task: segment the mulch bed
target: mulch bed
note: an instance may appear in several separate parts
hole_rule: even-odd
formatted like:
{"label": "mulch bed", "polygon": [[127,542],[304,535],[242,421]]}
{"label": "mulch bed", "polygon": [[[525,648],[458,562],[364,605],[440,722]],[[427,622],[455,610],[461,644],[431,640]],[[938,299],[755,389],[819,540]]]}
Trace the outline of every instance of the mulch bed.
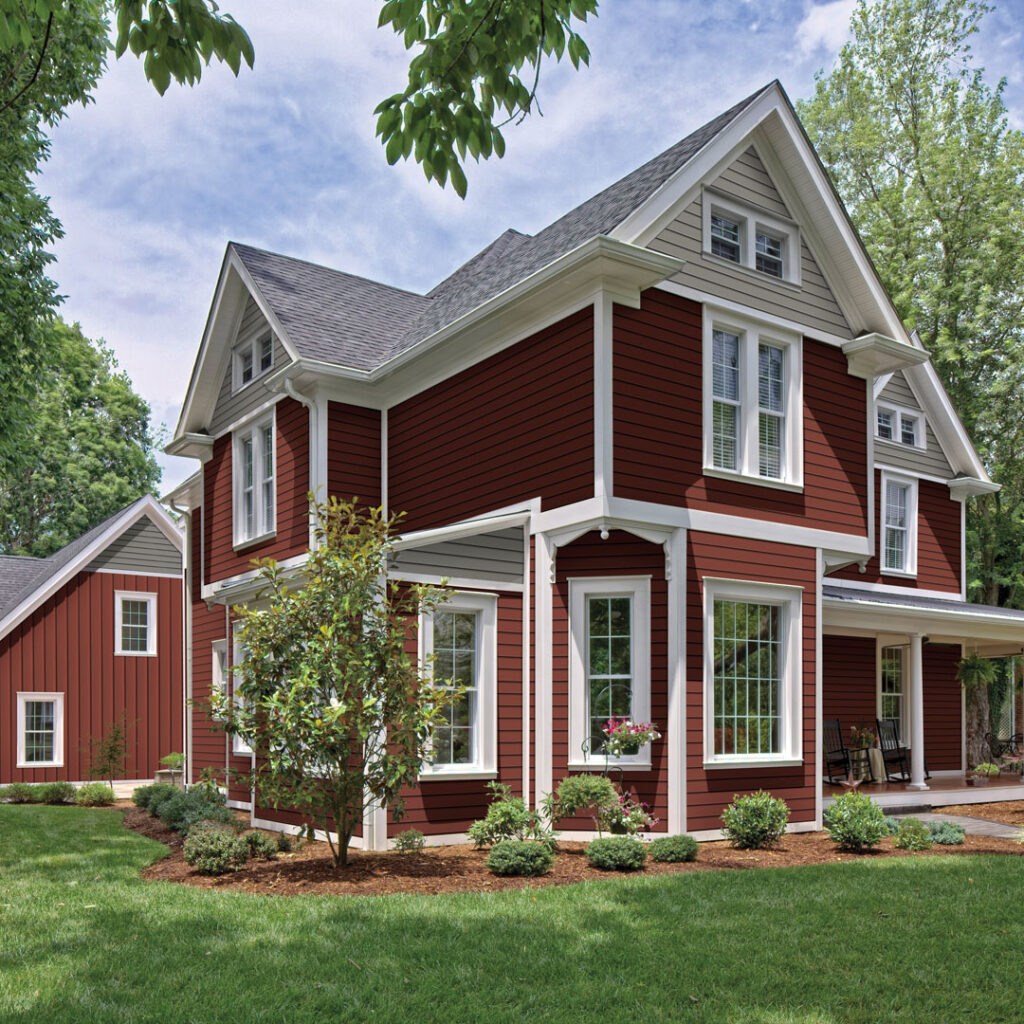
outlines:
{"label": "mulch bed", "polygon": [[1024,826],[1024,800],[950,806],[944,806],[935,808],[936,813],[967,816],[1013,825],[1019,825]]}
{"label": "mulch bed", "polygon": [[[293,853],[280,853],[275,861],[252,860],[239,872],[217,877],[201,876],[183,862],[181,838],[145,811],[129,806],[124,813],[125,826],[171,847],[168,855],[141,872],[145,880],[173,882],[213,889],[282,896],[307,895],[360,896],[402,894],[440,894],[458,892],[487,892],[533,888],[620,877],[617,873],[594,870],[584,857],[585,843],[561,842],[551,873],[537,879],[493,876],[486,867],[487,853],[466,845],[428,848],[415,854],[350,852],[348,867],[335,870],[326,843],[305,844]],[[643,876],[690,872],[826,864],[900,856],[925,856],[955,854],[997,854],[1024,855],[1024,848],[1012,840],[967,836],[964,847],[936,847],[922,854],[896,850],[886,838],[876,852],[862,855],[839,853],[825,832],[786,835],[777,849],[769,851],[738,851],[725,842],[701,843],[696,863],[660,864],[648,860]]]}

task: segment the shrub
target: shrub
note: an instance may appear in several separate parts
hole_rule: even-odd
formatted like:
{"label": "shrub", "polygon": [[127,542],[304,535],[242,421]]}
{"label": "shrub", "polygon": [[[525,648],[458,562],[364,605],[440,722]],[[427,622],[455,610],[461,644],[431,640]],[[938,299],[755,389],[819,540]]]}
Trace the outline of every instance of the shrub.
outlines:
{"label": "shrub", "polygon": [[774,846],[784,833],[789,817],[789,808],[783,800],[774,797],[766,791],[761,790],[749,795],[734,798],[733,802],[723,811],[722,818],[724,825],[723,831],[733,845],[742,849],[765,849]]}
{"label": "shrub", "polygon": [[586,855],[591,865],[602,870],[629,871],[643,869],[647,853],[642,841],[626,836],[612,836],[595,839],[586,847]]}
{"label": "shrub", "polygon": [[36,797],[40,802],[51,805],[57,805],[75,801],[76,789],[70,782],[59,781],[41,785],[37,787]]}
{"label": "shrub", "polygon": [[503,783],[491,782],[487,786],[495,796],[484,819],[473,823],[466,832],[478,849],[506,839],[533,840],[544,843],[550,850],[555,844],[555,836],[551,829],[546,827],[537,813],[528,809],[523,799],[512,796],[511,788]]}
{"label": "shrub", "polygon": [[235,817],[225,805],[225,797],[214,788],[205,786],[197,786],[187,791],[174,790],[174,794],[168,799],[161,799],[153,803],[151,811],[172,829],[186,835],[193,826],[203,821],[213,821],[229,825],[235,822]]}
{"label": "shrub", "polygon": [[77,790],[75,796],[75,803],[81,806],[111,806],[115,801],[116,797],[113,789],[105,783],[97,782],[92,782],[84,785]]}
{"label": "shrub", "polygon": [[928,827],[931,841],[936,844],[943,845],[963,845],[965,838],[965,831],[962,826],[954,822],[938,822],[934,821],[929,823]]}
{"label": "shrub", "polygon": [[183,855],[186,863],[195,867],[200,874],[209,875],[218,875],[237,870],[248,860],[250,848],[246,838],[237,834],[234,830],[220,824],[203,822],[195,826],[185,841],[183,847]]}
{"label": "shrub", "polygon": [[278,850],[275,839],[259,831],[249,831],[242,835],[248,846],[250,858],[272,860],[276,858]]}
{"label": "shrub", "polygon": [[875,846],[888,834],[885,815],[882,809],[872,801],[867,794],[854,791],[849,791],[835,798],[833,804],[825,811],[823,820],[825,829],[840,849],[853,852],[860,852]]}
{"label": "shrub", "polygon": [[652,859],[657,862],[670,863],[694,861],[697,857],[698,847],[697,841],[690,835],[680,834],[681,835],[663,836],[656,839],[650,844],[650,851]]}
{"label": "shrub", "polygon": [[5,799],[12,803],[21,804],[36,803],[39,799],[39,792],[40,787],[25,783],[17,782],[9,785],[4,789],[3,794]]}
{"label": "shrub", "polygon": [[894,836],[898,834],[900,827],[900,820],[891,816],[885,816],[884,821],[888,836]]}
{"label": "shrub", "polygon": [[493,846],[488,857],[487,866],[492,873],[503,876],[538,876],[547,873],[550,869],[554,859],[553,853],[542,842],[518,840],[501,840]]}
{"label": "shrub", "polygon": [[276,838],[276,847],[279,852],[291,852],[294,848],[294,841],[292,836],[285,832],[278,832]]}
{"label": "shrub", "polygon": [[423,849],[426,843],[424,835],[418,829],[407,829],[396,835],[393,841],[393,848],[397,851],[403,853],[417,852]]}
{"label": "shrub", "polygon": [[991,778],[1000,775],[1000,769],[998,765],[990,762],[982,762],[973,768],[973,774],[978,777],[983,778]]}
{"label": "shrub", "polygon": [[567,776],[560,782],[551,804],[550,817],[553,822],[565,817],[574,817],[582,811],[591,809],[597,817],[603,809],[611,807],[618,803],[619,795],[613,783],[605,775],[582,774]]}
{"label": "shrub", "polygon": [[923,822],[914,818],[907,818],[902,820],[900,829],[895,839],[895,846],[900,849],[915,851],[926,850],[932,848],[932,842],[929,829]]}
{"label": "shrub", "polygon": [[136,806],[152,813],[155,805],[176,795],[181,791],[178,787],[168,784],[159,783],[139,787],[134,790],[131,799]]}

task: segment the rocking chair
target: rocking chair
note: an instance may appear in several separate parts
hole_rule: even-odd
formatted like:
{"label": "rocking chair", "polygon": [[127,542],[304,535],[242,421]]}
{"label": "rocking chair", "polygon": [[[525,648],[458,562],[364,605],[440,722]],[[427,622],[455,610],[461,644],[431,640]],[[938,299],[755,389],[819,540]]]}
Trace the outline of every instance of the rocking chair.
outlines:
{"label": "rocking chair", "polygon": [[841,783],[852,775],[853,769],[848,749],[843,738],[842,731],[839,718],[823,721],[823,755],[825,774],[830,784]]}
{"label": "rocking chair", "polygon": [[910,779],[910,767],[907,749],[901,745],[895,723],[887,720],[876,719],[876,723],[881,751],[886,774],[886,781],[905,781]]}

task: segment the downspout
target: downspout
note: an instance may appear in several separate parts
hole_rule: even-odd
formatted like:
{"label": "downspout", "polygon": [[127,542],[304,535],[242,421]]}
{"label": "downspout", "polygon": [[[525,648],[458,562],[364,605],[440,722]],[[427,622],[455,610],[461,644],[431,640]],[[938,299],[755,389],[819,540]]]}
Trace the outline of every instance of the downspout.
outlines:
{"label": "downspout", "polygon": [[191,591],[192,561],[192,521],[191,512],[176,505],[173,501],[169,501],[168,506],[174,513],[183,517],[185,521],[185,556],[183,562],[182,587],[182,621],[183,669],[184,673],[183,688],[183,750],[185,757],[185,764],[183,774],[183,783],[187,788],[192,776],[192,744],[191,711],[192,681],[192,645],[191,641],[192,627],[190,595]]}

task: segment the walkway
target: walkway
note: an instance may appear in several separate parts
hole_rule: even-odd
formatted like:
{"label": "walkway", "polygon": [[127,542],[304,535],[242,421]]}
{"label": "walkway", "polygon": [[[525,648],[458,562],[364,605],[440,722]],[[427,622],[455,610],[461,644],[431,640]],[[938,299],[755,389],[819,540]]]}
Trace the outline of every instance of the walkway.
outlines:
{"label": "walkway", "polygon": [[967,816],[949,815],[938,813],[900,814],[898,817],[913,817],[923,822],[952,822],[961,825],[967,834],[1003,838],[1017,839],[1021,834],[1021,827]]}

